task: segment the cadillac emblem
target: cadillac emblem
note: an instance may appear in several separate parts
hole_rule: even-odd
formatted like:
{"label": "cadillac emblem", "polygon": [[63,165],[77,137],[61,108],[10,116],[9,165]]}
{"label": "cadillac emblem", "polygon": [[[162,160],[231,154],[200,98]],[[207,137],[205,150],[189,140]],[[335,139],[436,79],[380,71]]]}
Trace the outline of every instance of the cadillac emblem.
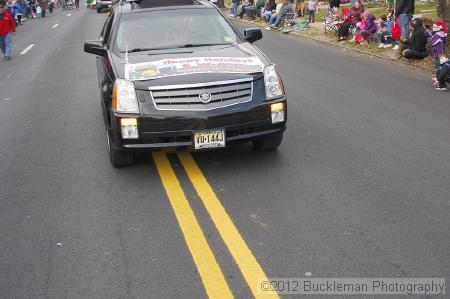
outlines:
{"label": "cadillac emblem", "polygon": [[201,102],[205,104],[209,103],[212,99],[212,95],[209,93],[201,93],[200,95],[199,93],[199,98]]}

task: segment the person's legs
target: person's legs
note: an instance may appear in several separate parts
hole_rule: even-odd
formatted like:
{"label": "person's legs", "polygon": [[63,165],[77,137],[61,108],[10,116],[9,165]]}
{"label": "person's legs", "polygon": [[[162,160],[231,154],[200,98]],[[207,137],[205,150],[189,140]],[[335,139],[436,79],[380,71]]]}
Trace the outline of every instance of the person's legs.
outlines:
{"label": "person's legs", "polygon": [[443,88],[447,88],[447,83],[450,83],[450,77],[447,76],[447,78],[443,80],[442,84]]}
{"label": "person's legs", "polygon": [[237,8],[238,4],[237,2],[233,2],[231,6],[231,15],[236,16],[237,14]]}
{"label": "person's legs", "polygon": [[362,30],[361,35],[363,42],[366,41],[367,41],[369,33],[368,35],[368,32],[364,31],[363,32]]}
{"label": "person's legs", "polygon": [[244,8],[245,15],[247,18],[254,19],[256,8],[253,6],[248,6]]}
{"label": "person's legs", "polygon": [[3,55],[5,56],[5,46],[4,37],[0,36],[0,49]]}
{"label": "person's legs", "polygon": [[387,34],[383,37],[384,39],[384,43],[388,45],[388,44],[392,44],[392,37],[388,34]]}
{"label": "person's legs", "polygon": [[270,17],[269,22],[269,26],[272,27],[275,22],[276,21],[278,16],[276,15],[278,14],[272,14]]}
{"label": "person's legs", "polygon": [[276,27],[274,28],[278,27],[285,18],[280,16],[278,16],[275,21],[273,25],[273,27]]}
{"label": "person's legs", "polygon": [[371,38],[371,33],[366,31],[363,31],[362,34],[362,44],[366,44],[369,43],[369,42]]}
{"label": "person's legs", "polygon": [[11,57],[12,52],[11,43],[11,33],[8,33],[4,38],[3,45],[4,43],[4,55],[6,59],[10,59]]}
{"label": "person's legs", "polygon": [[338,36],[341,38],[347,38],[349,34],[349,30],[351,25],[351,23],[347,21],[346,21],[340,25],[338,29]]}
{"label": "person's legs", "polygon": [[386,40],[387,32],[382,32],[380,36],[380,38],[379,43],[382,44],[387,44],[387,38]]}
{"label": "person's legs", "polygon": [[409,24],[412,18],[413,17],[409,14],[400,14],[398,17],[398,21],[400,26],[401,32],[401,36],[403,36],[405,38],[409,38]]}
{"label": "person's legs", "polygon": [[410,59],[421,59],[425,58],[426,54],[426,53],[421,52],[410,49],[407,49],[402,52],[402,53],[405,58]]}
{"label": "person's legs", "polygon": [[441,68],[439,57],[435,57],[434,60],[434,61],[436,72],[437,73]]}
{"label": "person's legs", "polygon": [[245,7],[242,3],[239,7],[238,5],[238,16],[241,18],[243,18],[244,10]]}
{"label": "person's legs", "polygon": [[450,83],[449,80],[450,78],[446,78],[449,76],[447,75],[440,76],[442,75],[440,74],[442,71],[443,70],[439,70],[436,76],[439,77],[441,76],[442,78],[441,80],[437,81],[437,90],[446,90],[447,88],[447,83]]}

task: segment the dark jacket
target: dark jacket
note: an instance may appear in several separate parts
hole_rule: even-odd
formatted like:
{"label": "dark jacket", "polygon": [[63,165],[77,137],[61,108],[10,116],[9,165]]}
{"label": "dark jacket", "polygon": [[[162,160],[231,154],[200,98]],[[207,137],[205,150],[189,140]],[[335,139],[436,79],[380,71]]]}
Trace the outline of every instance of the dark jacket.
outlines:
{"label": "dark jacket", "polygon": [[265,3],[265,0],[258,0],[255,5],[256,10],[259,12],[260,9],[264,7]]}
{"label": "dark jacket", "polygon": [[264,6],[264,7],[266,11],[270,11],[275,10],[276,6],[275,0],[269,0],[269,3]]}
{"label": "dark jacket", "polygon": [[340,0],[329,0],[329,5],[331,8],[335,7],[339,8],[340,4],[341,4]]}
{"label": "dark jacket", "polygon": [[413,32],[412,31],[411,39],[407,40],[405,40],[405,43],[409,49],[424,53],[426,52],[426,47],[427,39],[426,35],[425,30],[422,25],[422,20],[418,19],[415,19],[414,22],[415,22]]}
{"label": "dark jacket", "polygon": [[395,9],[395,16],[397,16],[397,17],[401,14],[414,14],[415,8],[415,0],[397,0],[396,6]]}

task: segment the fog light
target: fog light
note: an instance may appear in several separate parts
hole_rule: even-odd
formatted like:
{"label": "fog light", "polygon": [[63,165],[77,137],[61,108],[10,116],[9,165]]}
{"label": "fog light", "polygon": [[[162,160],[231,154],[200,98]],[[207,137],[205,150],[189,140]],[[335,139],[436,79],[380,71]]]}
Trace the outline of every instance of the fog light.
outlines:
{"label": "fog light", "polygon": [[138,139],[139,135],[138,134],[137,119],[133,118],[122,118],[120,121],[121,126],[122,138],[125,139]]}
{"label": "fog light", "polygon": [[284,104],[282,103],[274,103],[276,104],[271,104],[271,116],[272,122],[273,124],[286,121],[285,120],[285,113]]}

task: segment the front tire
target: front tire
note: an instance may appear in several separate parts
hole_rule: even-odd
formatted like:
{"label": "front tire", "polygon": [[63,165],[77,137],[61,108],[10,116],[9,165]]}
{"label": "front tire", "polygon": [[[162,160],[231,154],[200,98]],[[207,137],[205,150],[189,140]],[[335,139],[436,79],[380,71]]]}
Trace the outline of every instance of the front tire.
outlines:
{"label": "front tire", "polygon": [[115,167],[124,167],[133,164],[134,160],[134,156],[132,153],[126,152],[122,150],[117,148],[112,141],[110,136],[110,132],[108,130],[107,134],[108,148],[109,156],[111,164]]}
{"label": "front tire", "polygon": [[259,151],[269,151],[277,149],[281,144],[283,139],[283,133],[280,133],[273,135],[256,140],[252,141],[254,149],[254,150]]}
{"label": "front tire", "polygon": [[98,14],[102,13],[102,8],[100,7],[98,8],[97,9],[97,13],[100,13]]}

